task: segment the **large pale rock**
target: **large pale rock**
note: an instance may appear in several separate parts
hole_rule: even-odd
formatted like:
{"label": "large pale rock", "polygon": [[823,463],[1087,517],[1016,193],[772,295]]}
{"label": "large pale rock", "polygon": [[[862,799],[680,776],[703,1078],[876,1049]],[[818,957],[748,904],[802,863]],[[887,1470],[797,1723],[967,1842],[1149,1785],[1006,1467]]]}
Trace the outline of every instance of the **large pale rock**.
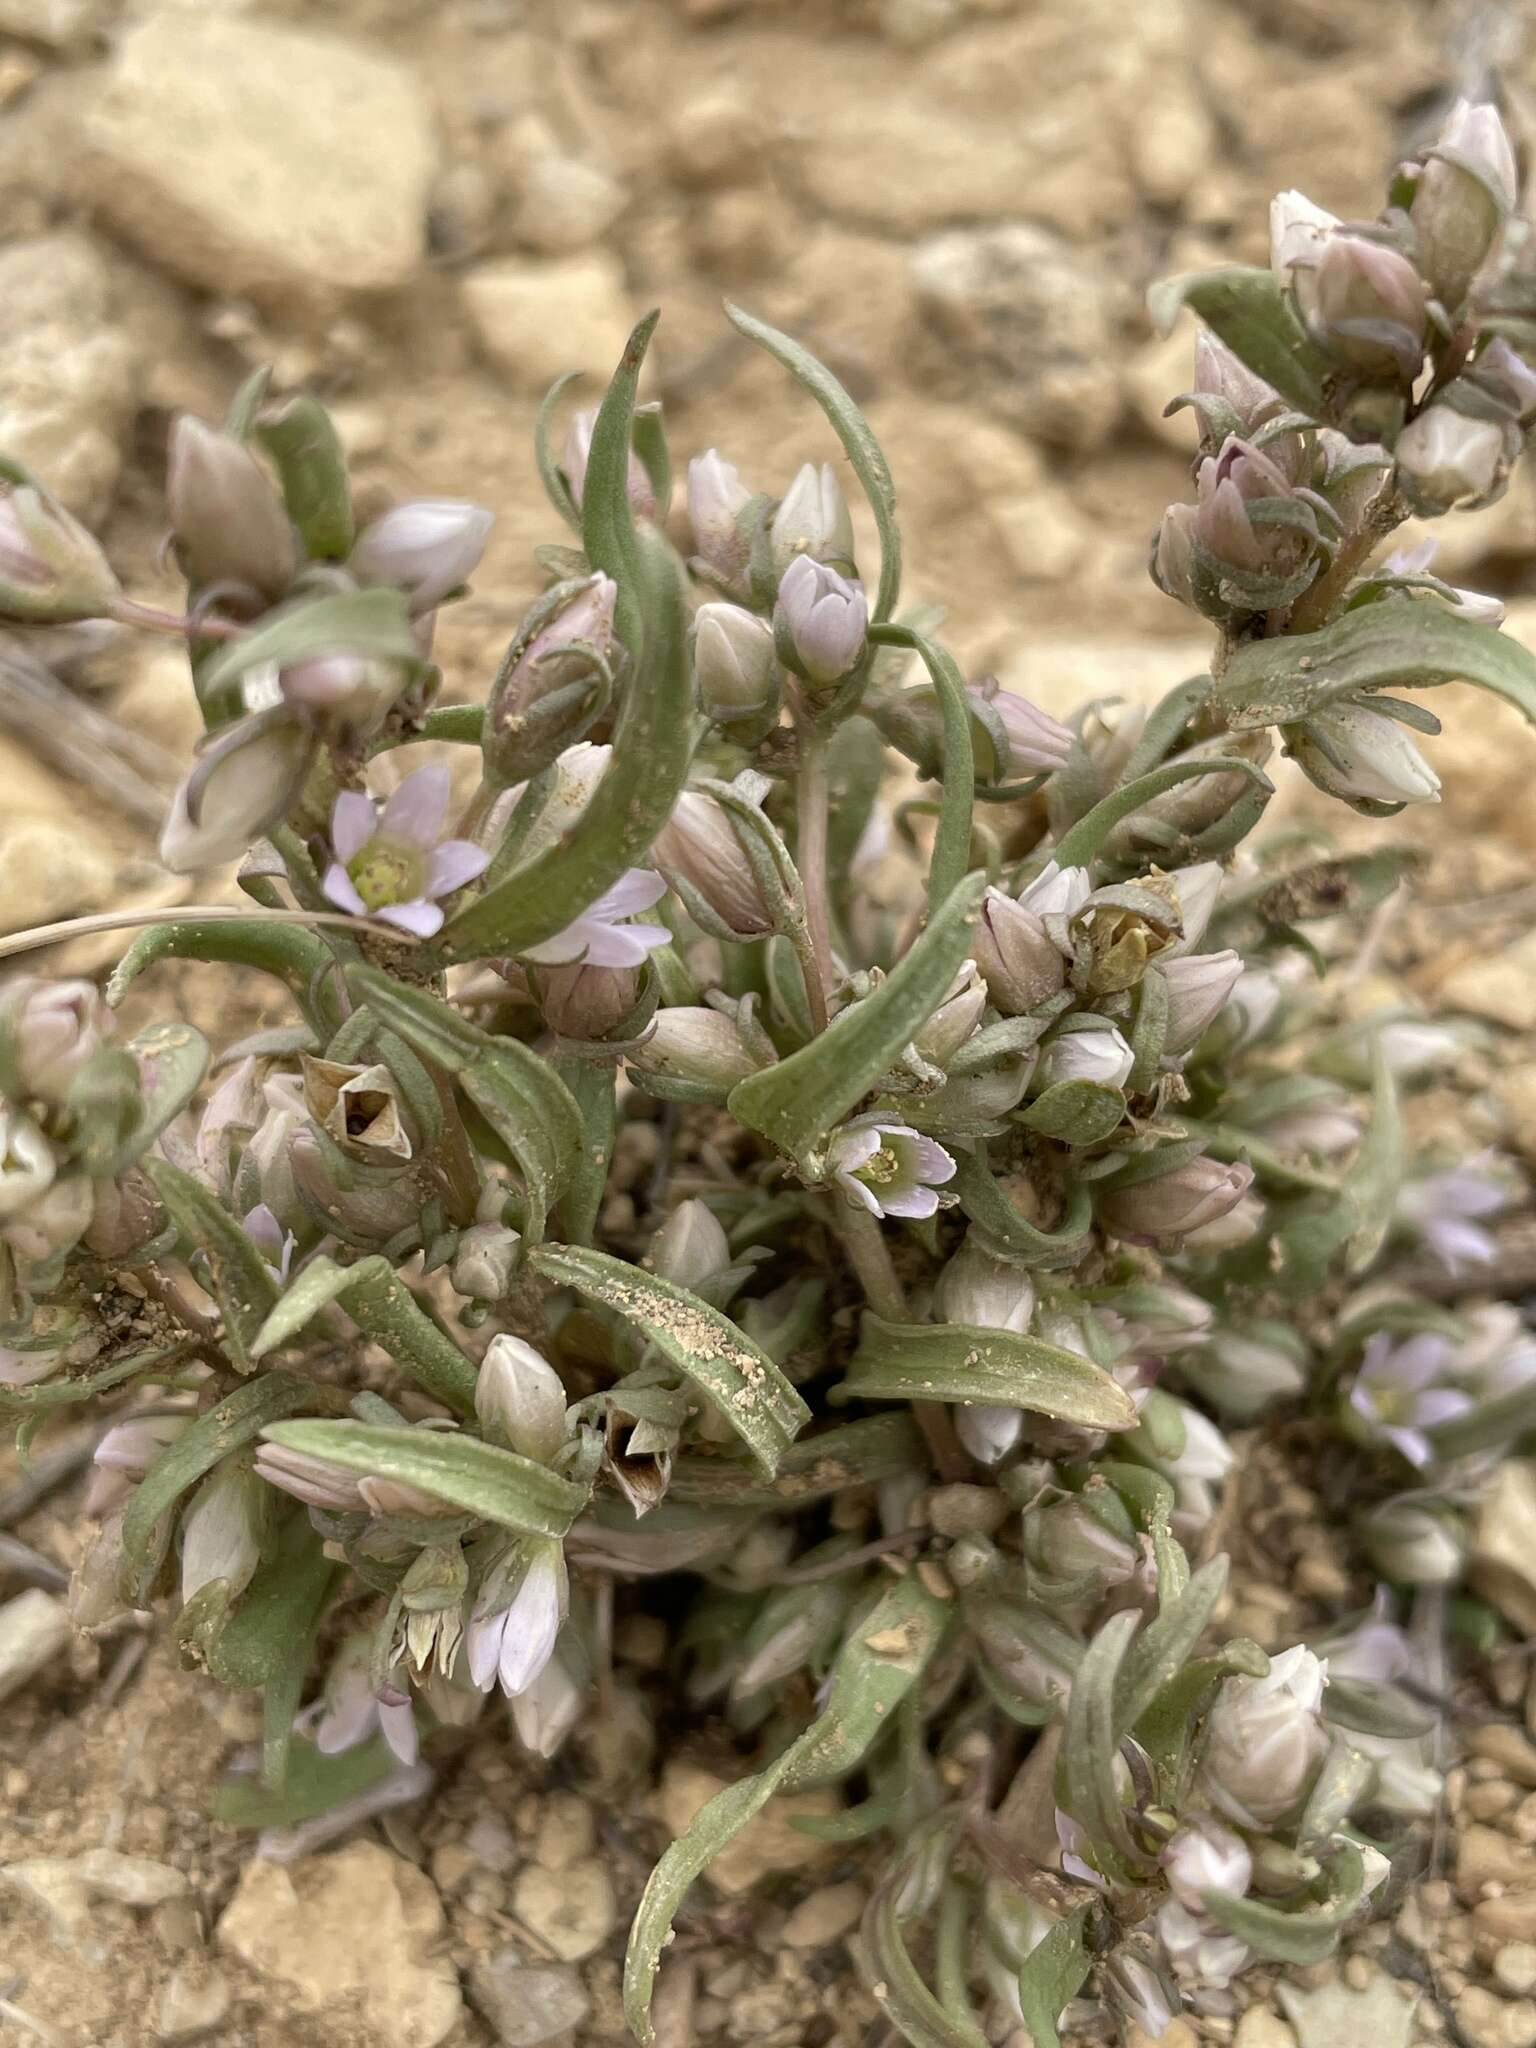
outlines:
{"label": "large pale rock", "polygon": [[40,1589],[28,1589],[0,1607],[0,1700],[6,1699],[23,1688],[62,1652],[70,1637],[70,1624],[65,1602]]}
{"label": "large pale rock", "polygon": [[411,69],[336,36],[168,9],[154,14],[125,34],[86,124],[88,188],[100,210],[159,263],[207,289],[275,302],[333,303],[340,293],[397,289],[412,280],[422,259],[425,215],[436,154],[430,113]]}
{"label": "large pale rock", "polygon": [[1500,1466],[1482,1496],[1475,1524],[1468,1577],[1476,1591],[1493,1604],[1521,1636],[1536,1635],[1536,1461],[1510,1459]]}
{"label": "large pale rock", "polygon": [[15,242],[0,251],[0,451],[30,469],[77,514],[90,521],[105,511],[121,467],[121,448],[135,405],[138,370],[135,349],[119,325],[110,273],[96,247],[82,234],[66,231]]}
{"label": "large pale rock", "polygon": [[463,280],[464,306],[484,354],[516,384],[542,394],[565,371],[576,370],[607,380],[617,364],[631,323],[623,276],[616,260],[608,253],[594,252],[580,256],[543,261],[514,259],[483,266]]}
{"label": "large pale rock", "polygon": [[1052,233],[1029,224],[1019,223],[976,229],[958,229],[924,241],[912,258],[912,281],[918,304],[955,368],[980,382],[980,395],[1035,438],[1070,449],[1087,450],[1102,445],[1119,419],[1120,397],[1105,276]]}
{"label": "large pale rock", "polygon": [[377,1843],[357,1842],[335,1853],[282,1866],[260,1859],[249,1862],[216,1930],[220,1945],[262,1977],[280,1981],[293,2005],[305,2014],[323,2014],[350,2001],[359,2002],[370,2039],[383,2048],[436,2048],[455,2028],[463,2006],[453,1965],[432,1952],[446,1930],[438,1892],[423,1873]]}

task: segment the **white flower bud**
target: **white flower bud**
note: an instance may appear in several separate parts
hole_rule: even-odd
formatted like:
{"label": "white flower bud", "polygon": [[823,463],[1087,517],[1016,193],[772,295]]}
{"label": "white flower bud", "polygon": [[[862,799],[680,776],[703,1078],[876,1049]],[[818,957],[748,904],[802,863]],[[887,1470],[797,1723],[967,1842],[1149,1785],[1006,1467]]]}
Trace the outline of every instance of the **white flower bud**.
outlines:
{"label": "white flower bud", "polygon": [[629,1065],[642,1073],[697,1082],[718,1090],[722,1099],[736,1083],[757,1070],[757,1061],[748,1053],[734,1019],[718,1011],[703,1007],[682,1006],[657,1011],[648,1037],[626,1055]]}
{"label": "white flower bud", "polygon": [[1454,314],[1464,301],[1472,283],[1518,199],[1517,169],[1513,150],[1495,107],[1458,100],[1417,179],[1410,211],[1417,264],[1448,311]]}
{"label": "white flower bud", "polygon": [[761,937],[775,928],[775,920],[724,808],[713,798],[697,791],[685,791],[650,849],[650,862],[675,885],[679,879],[697,892],[708,908],[739,938]]}
{"label": "white flower bud", "polygon": [[798,472],[772,518],[770,533],[775,565],[783,574],[800,555],[852,566],[854,545],[851,517],[842,491],[830,465],[805,464]]}
{"label": "white flower bud", "polygon": [[1170,959],[1192,953],[1200,943],[1215,911],[1224,879],[1224,871],[1218,862],[1204,862],[1175,871],[1171,877],[1178,902],[1182,930],[1180,937],[1165,957]]}
{"label": "white flower bud", "polygon": [[748,565],[749,541],[737,518],[753,497],[734,466],[712,449],[689,462],[686,499],[697,557],[727,586],[736,587],[742,583]]}
{"label": "white flower bud", "polygon": [[1160,965],[1169,987],[1168,1023],[1164,1049],[1169,1054],[1181,1053],[1195,1044],[1221,1012],[1244,970],[1242,957],[1231,949],[1217,953],[1187,955]]}
{"label": "white flower bud", "polygon": [[194,589],[229,583],[248,586],[270,600],[284,595],[298,567],[298,552],[288,512],[267,473],[243,443],[188,414],[174,421],[170,435],[166,491],[173,535],[189,582]]}
{"label": "white flower bud", "polygon": [[215,737],[175,794],[160,840],[159,853],[162,864],[176,873],[191,873],[240,858],[287,811],[297,795],[315,748],[313,737],[296,723],[278,722],[251,731],[233,726],[223,737]]}
{"label": "white flower bud", "polygon": [[509,1290],[515,1269],[521,1240],[519,1233],[498,1222],[477,1223],[461,1233],[450,1275],[453,1288],[470,1299],[491,1302],[501,1300]]}
{"label": "white flower bud", "polygon": [[554,1756],[581,1717],[585,1703],[584,1695],[575,1683],[560,1656],[556,1653],[546,1662],[541,1672],[511,1700],[511,1715],[519,1739],[532,1754],[545,1759]]}
{"label": "white flower bud", "polygon": [[1263,1826],[1278,1820],[1299,1803],[1328,1744],[1320,1713],[1327,1668],[1309,1649],[1298,1645],[1273,1658],[1264,1678],[1236,1677],[1223,1681],[1207,1719],[1201,1761],[1202,1778],[1213,1803],[1243,1826]]}
{"label": "white flower bud", "polygon": [[259,1562],[269,1494],[252,1471],[239,1462],[226,1461],[198,1491],[181,1524],[181,1597],[184,1604],[206,1585],[223,1580],[232,1600],[249,1584]]}
{"label": "white flower bud", "polygon": [[994,1005],[1006,1016],[1024,1015],[1062,989],[1067,965],[1062,950],[1048,931],[1043,916],[995,888],[986,890],[973,941],[973,955]]}
{"label": "white flower bud", "polygon": [[84,980],[48,981],[27,975],[11,983],[0,997],[0,1029],[9,1041],[9,1056],[22,1097],[61,1103],[71,1082],[111,1036],[114,1019],[93,984]]}
{"label": "white flower bud", "polygon": [[712,1211],[701,1200],[693,1199],[681,1203],[652,1241],[649,1262],[659,1276],[692,1291],[728,1265],[730,1256],[726,1233]]}
{"label": "white flower bud", "polygon": [[1298,266],[1305,272],[1315,267],[1333,231],[1342,225],[1338,217],[1315,205],[1298,191],[1288,190],[1275,196],[1270,207],[1270,240],[1272,269],[1281,282],[1291,282]]}
{"label": "white flower bud", "polygon": [[408,593],[413,613],[430,611],[455,590],[465,584],[482,557],[495,516],[487,509],[472,502],[448,499],[418,499],[393,507],[365,530],[354,547],[349,567],[363,584],[392,585]]}
{"label": "white flower bud", "polygon": [[1441,1586],[1456,1583],[1464,1572],[1468,1545],[1460,1522],[1448,1512],[1405,1497],[1387,1501],[1361,1518],[1360,1536],[1374,1565],[1384,1578],[1403,1584],[1422,1586]]}
{"label": "white flower bud", "polygon": [[1449,510],[1461,500],[1483,498],[1493,489],[1509,456],[1506,431],[1496,421],[1473,418],[1446,404],[1434,404],[1409,422],[1397,439],[1394,450],[1397,477],[1418,511],[1432,516]]}
{"label": "white flower bud", "polygon": [[539,1463],[550,1463],[567,1438],[567,1399],[562,1379],[535,1348],[520,1338],[502,1333],[491,1341],[481,1365],[475,1389],[476,1412],[482,1424],[503,1437],[512,1450]]}
{"label": "white flower bud", "polygon": [[776,644],[785,663],[814,684],[827,685],[837,682],[855,666],[864,651],[868,625],[868,603],[863,588],[808,554],[794,557],[779,584],[774,613]]}
{"label": "white flower bud", "polygon": [[1290,752],[1313,783],[1330,795],[1381,803],[1402,804],[1439,801],[1440,782],[1403,724],[1361,703],[1343,703],[1315,713],[1292,733]]}
{"label": "white flower bud", "polygon": [[1175,1897],[1193,1913],[1202,1910],[1205,1892],[1214,1891],[1235,1899],[1246,1896],[1252,1879],[1252,1855],[1242,1838],[1211,1816],[1202,1814],[1180,1828],[1168,1842],[1160,1859]]}
{"label": "white flower bud", "polygon": [[1037,1093],[1066,1081],[1088,1081],[1113,1090],[1122,1087],[1134,1064],[1134,1052],[1118,1030],[1095,1028],[1061,1033],[1044,1049],[1036,1069],[1033,1084]]}
{"label": "white flower bud", "polygon": [[922,1058],[943,1067],[970,1039],[986,1006],[987,990],[974,961],[967,960],[958,971],[946,999],[914,1036],[913,1045]]}
{"label": "white flower bud", "polygon": [[773,629],[766,620],[736,605],[721,602],[702,604],[695,617],[694,670],[701,708],[715,721],[726,722],[760,711],[772,698],[778,673]]}
{"label": "white flower bud", "polygon": [[1035,1288],[1027,1271],[994,1258],[970,1234],[945,1266],[935,1289],[934,1308],[941,1321],[976,1328],[992,1328],[1023,1334],[1028,1330],[1035,1306]]}
{"label": "white flower bud", "polygon": [[1022,1411],[1016,1408],[983,1403],[958,1407],[954,1412],[956,1432],[966,1451],[981,1464],[990,1465],[999,1462],[1018,1442],[1023,1432],[1024,1418]]}

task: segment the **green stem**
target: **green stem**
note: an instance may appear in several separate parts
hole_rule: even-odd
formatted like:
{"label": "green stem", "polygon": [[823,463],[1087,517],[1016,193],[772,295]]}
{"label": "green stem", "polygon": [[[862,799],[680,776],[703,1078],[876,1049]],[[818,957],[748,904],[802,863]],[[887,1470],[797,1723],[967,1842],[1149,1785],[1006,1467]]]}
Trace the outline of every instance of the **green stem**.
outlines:
{"label": "green stem", "polygon": [[1380,543],[1407,517],[1407,510],[1395,492],[1389,490],[1358,530],[1343,543],[1329,568],[1295,601],[1282,629],[1286,634],[1303,634],[1329,623],[1350,582],[1364,568]]}
{"label": "green stem", "polygon": [[797,864],[805,899],[805,939],[795,944],[805,982],[813,1032],[819,1036],[829,1022],[827,998],[836,976],[831,951],[828,888],[828,835],[830,792],[827,741],[807,723],[800,733],[800,765],[797,784]]}

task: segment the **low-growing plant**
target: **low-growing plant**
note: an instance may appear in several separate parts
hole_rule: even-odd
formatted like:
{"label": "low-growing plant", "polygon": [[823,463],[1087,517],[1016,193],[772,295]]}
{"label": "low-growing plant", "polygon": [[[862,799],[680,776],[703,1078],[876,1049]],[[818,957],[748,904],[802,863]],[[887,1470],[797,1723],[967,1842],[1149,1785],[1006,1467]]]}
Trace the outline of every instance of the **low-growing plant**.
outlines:
{"label": "low-growing plant", "polygon": [[[571,538],[538,552],[547,581],[480,701],[442,701],[432,627],[479,563],[490,516],[455,500],[402,503],[359,533],[337,433],[317,401],[247,384],[221,429],[183,418],[171,435],[168,504],[186,616],[126,599],[96,543],[16,467],[0,507],[0,603],[22,629],[110,618],[184,636],[207,732],[165,824],[162,859],[188,873],[238,858],[246,904],[178,912],[134,936],[108,985],[13,979],[0,1001],[0,1401],[28,1439],[65,1406],[109,1398],[75,1603],[81,1625],[165,1603],[184,1657],[264,1701],[260,1777],[231,1781],[221,1811],[252,1825],[421,1791],[418,1755],[506,1694],[518,1740],[548,1758],[597,1703],[629,1725],[707,1715],[736,1738],[742,1769],[660,1858],[630,1936],[626,2007],[641,2039],[675,1914],[713,1856],[777,1794],[842,1785],[849,1803],[794,1823],[823,1842],[885,1844],[855,1956],[891,2024],[919,2048],[977,2048],[986,2011],[1052,2048],[1060,2010],[1088,1984],[1154,2035],[1183,1998],[1207,2005],[1251,1959],[1325,1956],[1387,1870],[1392,1818],[1433,1804],[1434,1673],[1404,1629],[1439,1643],[1477,1482],[1536,1415],[1536,1342],[1502,1306],[1454,1312],[1424,1274],[1477,1281],[1509,1190],[1497,1161],[1409,1158],[1398,1092],[1459,1056],[1459,1029],[1408,1013],[1355,1016],[1326,972],[1401,877],[1397,853],[1334,854],[1305,828],[1258,836],[1280,757],[1367,818],[1435,797],[1418,689],[1464,678],[1536,715],[1536,659],[1497,631],[1498,607],[1379,547],[1407,516],[1485,503],[1503,489],[1536,406],[1536,281],[1520,273],[1513,156],[1493,110],[1462,105],[1374,222],[1346,226],[1291,193],[1274,203],[1274,265],[1177,279],[1154,307],[1198,313],[1194,500],[1169,509],[1153,548],[1158,584],[1216,625],[1212,665],[1145,711],[1095,700],[1064,724],[991,680],[966,681],[923,605],[903,612],[895,488],[869,426],[836,378],[783,333],[730,311],[822,408],[873,515],[879,568],[865,579],[837,474],[809,464],[775,497],[713,450],[688,465],[686,558],[668,540],[673,480],[659,411],[636,400],[654,317],[638,327],[602,402],[554,453],[559,386],[540,415],[538,473]],[[1225,1428],[1279,1411],[1299,1444],[1346,1460],[1359,1613],[1276,1655],[1224,1630],[1215,1512],[1235,1459]],[[180,1018],[116,1038],[113,1011],[160,962],[192,959],[276,979],[292,1018],[215,1048]],[[667,1627],[663,1693],[614,1667],[614,1617],[652,1605]],[[1061,1854],[1041,1860],[1039,1810],[1055,1807]]]}

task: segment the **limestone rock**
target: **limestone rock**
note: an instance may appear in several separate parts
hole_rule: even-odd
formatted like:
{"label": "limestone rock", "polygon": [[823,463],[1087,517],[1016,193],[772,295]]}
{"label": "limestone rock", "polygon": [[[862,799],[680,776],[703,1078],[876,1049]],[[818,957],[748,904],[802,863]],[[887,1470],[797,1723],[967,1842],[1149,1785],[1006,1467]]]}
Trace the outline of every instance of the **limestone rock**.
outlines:
{"label": "limestone rock", "polygon": [[509,1947],[471,1966],[467,1977],[471,2002],[491,2026],[502,2048],[535,2048],[579,2025],[590,2011],[591,2002],[577,1971],[569,1966],[528,1964],[516,1948]]}
{"label": "limestone rock", "polygon": [[1496,953],[1489,953],[1458,968],[1441,984],[1439,994],[1444,1005],[1520,1031],[1536,1030],[1536,930]]}
{"label": "limestone rock", "polygon": [[68,49],[81,43],[99,26],[100,0],[0,0],[0,32],[57,49]]}
{"label": "limestone rock", "polygon": [[562,1961],[574,1962],[598,1951],[613,1930],[618,1913],[607,1863],[596,1857],[587,1857],[555,1872],[535,1863],[525,1867],[514,1883],[511,1901],[512,1913]]}
{"label": "limestone rock", "polygon": [[[727,1896],[741,1895],[768,1874],[807,1870],[837,1854],[836,1845],[820,1842],[792,1827],[789,1816],[798,1813],[826,1814],[838,1811],[841,1803],[833,1788],[822,1788],[771,1800],[708,1866],[708,1881]],[[654,1810],[675,1838],[684,1832],[702,1806],[724,1788],[727,1781],[701,1764],[679,1758],[668,1764],[654,1798]]]}
{"label": "limestone rock", "polygon": [[1498,1468],[1483,1495],[1475,1521],[1468,1577],[1475,1590],[1491,1602],[1522,1636],[1536,1635],[1536,1461],[1509,1459]]}
{"label": "limestone rock", "polygon": [[137,353],[117,322],[117,306],[109,269],[91,240],[75,231],[63,231],[16,242],[0,251],[0,449],[30,469],[78,515],[90,522],[104,513],[120,473],[122,442],[132,419],[138,376]]}
{"label": "limestone rock", "polygon": [[1528,1161],[1536,1159],[1536,1062],[1525,1062],[1504,1069],[1495,1079],[1494,1091],[1506,1118],[1509,1137],[1517,1149]]}
{"label": "limestone rock", "polygon": [[125,651],[127,675],[113,695],[112,712],[119,722],[131,731],[164,747],[179,762],[189,758],[204,729],[185,653],[178,647],[140,640]]}
{"label": "limestone rock", "polygon": [[1015,223],[976,229],[960,229],[930,238],[919,246],[912,259],[912,284],[920,308],[947,352],[972,379],[979,377],[986,400],[1031,435],[1050,444],[1083,452],[1105,442],[1119,417],[1119,393],[1105,279],[1056,236],[1034,225]]}
{"label": "limestone rock", "polygon": [[453,1966],[432,1952],[446,1931],[441,1905],[430,1879],[395,1854],[372,1842],[356,1842],[334,1853],[282,1865],[259,1859],[248,1863],[216,1930],[219,1944],[261,1976],[279,1981],[298,2011],[319,2015],[347,2000],[359,2000],[370,2038],[385,2048],[435,2048],[454,2030],[463,2006]]}
{"label": "limestone rock", "polygon": [[483,266],[464,278],[463,293],[466,312],[484,354],[517,385],[542,395],[554,379],[569,370],[581,370],[606,381],[618,363],[631,323],[623,276],[615,257],[594,251],[585,255],[549,260],[506,260]]}
{"label": "limestone rock", "polygon": [[66,1648],[71,1631],[66,1602],[45,1591],[35,1588],[26,1590],[0,1607],[0,1701],[12,1697],[49,1665]]}
{"label": "limestone rock", "polygon": [[114,889],[117,866],[107,842],[79,815],[80,799],[76,797],[74,818],[26,816],[0,823],[0,861],[4,867],[6,885],[0,909],[0,928],[9,933],[103,907]]}
{"label": "limestone rock", "polygon": [[825,1887],[810,1894],[793,1909],[785,1922],[781,1940],[791,1948],[818,1948],[840,1940],[858,1926],[867,1898],[865,1888],[857,1882],[849,1881]]}
{"label": "limestone rock", "polygon": [[430,114],[412,71],[383,55],[330,35],[171,9],[155,13],[125,33],[85,127],[88,189],[99,209],[159,263],[207,289],[273,302],[330,305],[344,292],[397,289],[409,283],[419,267],[435,150]]}
{"label": "limestone rock", "polygon": [[1377,1974],[1363,1990],[1338,1981],[1308,1991],[1282,1981],[1276,1988],[1280,2003],[1295,2030],[1301,2048],[1359,2048],[1360,2042],[1371,2042],[1371,2048],[1409,2048],[1416,1997],[1387,1975]]}
{"label": "limestone rock", "polygon": [[597,166],[562,155],[540,155],[528,164],[521,179],[518,205],[511,232],[520,243],[550,254],[566,253],[597,241],[618,217],[627,202],[625,192],[614,178]]}
{"label": "limestone rock", "polygon": [[190,2042],[204,2038],[226,2018],[232,1997],[227,1979],[216,1968],[194,1961],[177,1967],[165,1981],[156,2010],[156,2035],[163,2041],[175,2043]]}

